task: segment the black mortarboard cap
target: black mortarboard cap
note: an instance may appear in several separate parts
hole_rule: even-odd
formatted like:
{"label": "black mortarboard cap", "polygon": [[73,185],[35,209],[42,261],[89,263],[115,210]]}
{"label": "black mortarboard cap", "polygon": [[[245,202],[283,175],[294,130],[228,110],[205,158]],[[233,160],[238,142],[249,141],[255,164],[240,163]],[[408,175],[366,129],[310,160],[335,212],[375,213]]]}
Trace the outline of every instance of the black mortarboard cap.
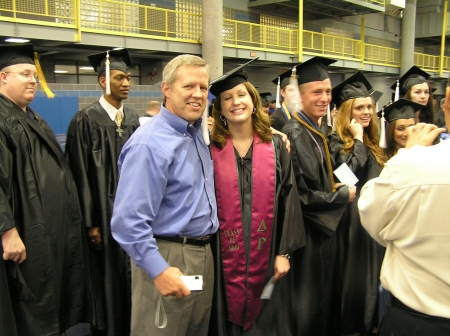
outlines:
{"label": "black mortarboard cap", "polygon": [[35,65],[34,60],[34,49],[32,43],[27,43],[25,44],[11,44],[0,46],[0,70],[4,69],[4,68],[12,65],[21,64],[31,64]]}
{"label": "black mortarboard cap", "polygon": [[[413,86],[415,85],[424,83],[430,76],[431,75],[422,70],[418,67],[416,66],[412,66],[404,75],[400,77],[399,81],[400,89],[400,94],[401,96],[405,95],[408,90]],[[395,91],[396,89],[397,83],[394,83],[391,87],[391,89]]]}
{"label": "black mortarboard cap", "polygon": [[[129,71],[128,67],[131,67],[133,64],[131,58],[127,49],[120,49],[118,50],[114,50],[108,51],[109,55],[110,63],[110,70],[119,70],[127,74]],[[107,69],[105,64],[106,60],[107,52],[101,52],[103,53],[94,54],[87,57],[90,63],[99,76]]]}
{"label": "black mortarboard cap", "polygon": [[278,78],[280,78],[280,88],[283,89],[290,83],[290,78],[292,74],[292,68],[289,70],[284,72],[278,76],[273,80],[272,81],[273,84],[278,85]]}
{"label": "black mortarboard cap", "polygon": [[380,91],[376,90],[373,90],[370,94],[373,98],[375,102],[378,102],[381,97],[382,97],[384,93]]}
{"label": "black mortarboard cap", "polygon": [[273,95],[269,92],[263,92],[265,93],[261,93],[259,94],[261,98],[262,103],[267,102],[267,103],[269,102],[267,97]]}
{"label": "black mortarboard cap", "polygon": [[372,86],[362,72],[360,70],[336,86],[332,90],[332,104],[334,103],[338,108],[345,101],[349,99],[358,98],[362,98],[369,97],[372,90]]}
{"label": "black mortarboard cap", "polygon": [[301,64],[296,66],[298,78],[298,83],[299,85],[311,82],[318,81],[322,81],[329,78],[329,74],[327,70],[327,66],[337,61],[332,59],[316,56]]}
{"label": "black mortarboard cap", "polygon": [[[387,122],[390,122],[394,120],[401,119],[406,119],[415,118],[415,112],[423,108],[423,105],[413,102],[407,99],[399,99],[388,106],[384,108],[384,116]],[[378,112],[378,116],[381,117],[383,110]]]}
{"label": "black mortarboard cap", "polygon": [[259,58],[257,57],[239,66],[217,78],[210,82],[210,91],[213,95],[217,97],[223,92],[229,90],[242,83],[247,82],[248,78],[247,73],[243,69],[243,68]]}
{"label": "black mortarboard cap", "polygon": [[[327,70],[327,66],[331,64],[336,62],[336,60],[326,58],[318,56],[316,56],[302,63],[295,66],[297,74],[298,81],[298,85],[316,81],[322,81],[329,78],[329,74]],[[290,78],[292,74],[292,68],[271,81],[276,85],[278,84],[278,77],[280,77],[280,88],[284,89],[290,82]]]}

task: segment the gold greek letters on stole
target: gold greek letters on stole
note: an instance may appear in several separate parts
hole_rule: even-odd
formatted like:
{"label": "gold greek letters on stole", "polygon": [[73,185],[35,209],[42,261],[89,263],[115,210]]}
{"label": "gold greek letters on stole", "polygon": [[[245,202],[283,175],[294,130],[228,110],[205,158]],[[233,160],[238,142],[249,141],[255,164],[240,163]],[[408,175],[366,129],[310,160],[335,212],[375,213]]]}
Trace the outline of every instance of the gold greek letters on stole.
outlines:
{"label": "gold greek letters on stole", "polygon": [[[265,222],[266,221],[262,220],[258,228],[257,232],[265,232],[267,231],[267,227]],[[259,238],[258,239],[258,250],[261,250],[263,245],[266,243],[266,238],[261,237]]]}

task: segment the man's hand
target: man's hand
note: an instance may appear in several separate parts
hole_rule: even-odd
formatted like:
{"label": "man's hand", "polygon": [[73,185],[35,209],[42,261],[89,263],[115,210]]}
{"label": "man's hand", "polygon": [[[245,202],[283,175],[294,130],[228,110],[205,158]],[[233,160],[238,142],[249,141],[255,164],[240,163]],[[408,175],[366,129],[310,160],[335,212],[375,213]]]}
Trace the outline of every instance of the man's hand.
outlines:
{"label": "man's hand", "polygon": [[94,227],[88,229],[88,236],[90,244],[92,244],[95,249],[97,250],[101,250],[102,248],[102,241],[100,228],[96,227]]}
{"label": "man's hand", "polygon": [[352,134],[353,138],[361,141],[362,143],[363,141],[363,133],[364,129],[362,125],[359,123],[353,118],[350,123],[349,126],[350,133]]}
{"label": "man's hand", "polygon": [[431,146],[436,138],[440,133],[445,132],[445,128],[437,128],[437,126],[432,124],[418,123],[418,124],[411,126],[407,128],[408,139],[405,148],[410,148],[416,145],[427,146]]}
{"label": "man's hand", "polygon": [[358,187],[354,186],[350,188],[349,189],[349,202],[351,202],[355,199],[356,195],[357,188]]}
{"label": "man's hand", "polygon": [[178,268],[174,267],[169,267],[161,273],[156,277],[154,279],[154,283],[159,292],[164,296],[177,296],[178,298],[182,298],[187,296],[191,294],[191,292],[184,284],[180,277],[182,273]]}
{"label": "man's hand", "polygon": [[275,129],[271,127],[272,134],[276,134],[281,136],[283,142],[285,143],[287,151],[290,152],[290,142],[286,134],[282,133]]}
{"label": "man's hand", "polygon": [[3,254],[3,260],[12,260],[16,262],[21,263],[26,259],[26,249],[15,227],[2,234],[2,244],[4,253]]}
{"label": "man's hand", "polygon": [[273,282],[277,281],[287,274],[290,269],[290,264],[289,259],[284,256],[276,256],[274,264],[274,269],[275,277]]}

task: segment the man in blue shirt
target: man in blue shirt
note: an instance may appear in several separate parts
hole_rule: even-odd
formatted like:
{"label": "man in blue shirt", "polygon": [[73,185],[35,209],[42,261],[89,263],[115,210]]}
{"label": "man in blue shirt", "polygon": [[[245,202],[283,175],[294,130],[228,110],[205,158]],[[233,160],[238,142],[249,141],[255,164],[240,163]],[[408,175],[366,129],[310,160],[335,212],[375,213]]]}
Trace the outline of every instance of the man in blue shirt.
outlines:
{"label": "man in blue shirt", "polygon": [[[205,61],[197,56],[181,55],[169,62],[163,72],[162,92],[165,98],[159,114],[137,130],[123,148],[119,160],[120,177],[116,195],[111,226],[113,236],[132,259],[132,308],[131,335],[207,335],[213,290],[213,262],[209,243],[211,234],[217,231],[218,225],[213,175],[213,167],[208,148],[203,140],[201,126],[201,116],[207,105],[208,86],[210,77],[209,68]],[[181,275],[203,276],[203,290],[191,292],[181,279]]]}

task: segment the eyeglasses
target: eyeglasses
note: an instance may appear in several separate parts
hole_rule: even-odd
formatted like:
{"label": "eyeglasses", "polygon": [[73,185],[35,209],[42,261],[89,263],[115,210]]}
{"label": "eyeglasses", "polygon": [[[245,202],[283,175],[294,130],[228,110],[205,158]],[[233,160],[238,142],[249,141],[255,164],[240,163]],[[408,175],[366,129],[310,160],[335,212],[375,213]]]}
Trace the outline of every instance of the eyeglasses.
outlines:
{"label": "eyeglasses", "polygon": [[37,73],[33,73],[29,71],[25,71],[19,72],[9,71],[11,72],[4,72],[7,73],[16,73],[30,81],[33,79],[37,82],[39,82],[39,78]]}

